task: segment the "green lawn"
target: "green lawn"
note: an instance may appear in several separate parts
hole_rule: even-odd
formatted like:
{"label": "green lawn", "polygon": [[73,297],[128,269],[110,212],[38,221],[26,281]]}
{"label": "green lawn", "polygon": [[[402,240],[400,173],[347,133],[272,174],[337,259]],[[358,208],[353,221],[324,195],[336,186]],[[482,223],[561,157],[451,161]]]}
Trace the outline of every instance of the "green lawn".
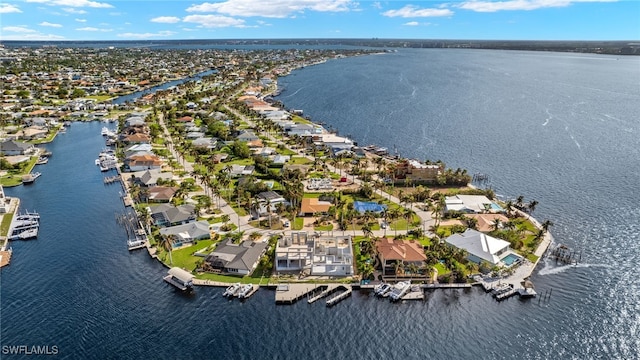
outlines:
{"label": "green lawn", "polygon": [[3,215],[2,221],[0,224],[0,236],[7,236],[11,222],[13,218],[13,214],[12,213],[8,213]]}
{"label": "green lawn", "polygon": [[293,223],[292,226],[292,230],[302,230],[304,226],[304,219],[300,217],[297,217]]}
{"label": "green lawn", "polygon": [[442,263],[438,262],[434,267],[438,272],[438,276],[449,274],[451,271],[447,268]]}
{"label": "green lawn", "polygon": [[314,229],[316,231],[329,231],[333,230],[333,225],[331,224],[327,224],[329,225],[319,226],[315,226]]}
{"label": "green lawn", "polygon": [[305,157],[292,157],[289,162],[289,164],[298,165],[305,165],[313,163],[313,161]]}
{"label": "green lawn", "polygon": [[[192,271],[194,270],[198,261],[203,259],[203,257],[194,256],[193,253],[197,251],[201,250],[213,244],[213,240],[199,240],[197,243],[189,247],[184,248],[177,250],[173,250],[171,255],[173,260],[171,266],[178,267]],[[165,253],[163,250],[162,253],[158,255],[160,259],[164,258]],[[164,262],[169,262],[169,256],[167,255]]]}

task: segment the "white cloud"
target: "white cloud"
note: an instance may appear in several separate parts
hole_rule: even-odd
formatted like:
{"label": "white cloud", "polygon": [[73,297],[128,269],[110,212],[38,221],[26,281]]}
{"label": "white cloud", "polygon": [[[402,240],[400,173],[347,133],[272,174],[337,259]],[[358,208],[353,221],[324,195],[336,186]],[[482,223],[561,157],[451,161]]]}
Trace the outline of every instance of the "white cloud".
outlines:
{"label": "white cloud", "polygon": [[75,21],[82,23],[84,23],[88,20],[84,19],[76,18]]}
{"label": "white cloud", "polygon": [[378,1],[376,1],[372,3],[372,7],[375,7],[373,8],[380,10],[378,9],[382,9],[382,6],[380,2]]}
{"label": "white cloud", "polygon": [[40,26],[54,27],[59,28],[63,26],[61,24],[51,23],[45,21],[38,24]]}
{"label": "white cloud", "polygon": [[358,4],[351,0],[278,0],[266,1],[244,0],[228,0],[223,2],[213,3],[206,2],[198,5],[193,5],[185,10],[189,12],[215,12],[227,15],[234,16],[247,17],[256,16],[272,18],[285,18],[297,13],[301,13],[307,10],[322,12],[341,12],[348,11],[358,6]]}
{"label": "white cloud", "polygon": [[55,5],[73,7],[71,8],[78,7],[104,8],[114,8],[111,4],[93,1],[87,0],[26,0],[26,2],[41,3],[49,5]]}
{"label": "white cloud", "polygon": [[2,31],[20,33],[35,33],[38,31],[29,28],[25,26],[19,25],[21,26],[7,26],[2,28]]}
{"label": "white cloud", "polygon": [[63,8],[62,10],[68,13],[77,14],[86,14],[87,12],[87,11],[79,9],[69,8]]}
{"label": "white cloud", "polygon": [[82,28],[78,28],[75,30],[79,31],[98,32],[109,32],[113,31],[113,29],[103,28],[88,27],[84,27]]}
{"label": "white cloud", "polygon": [[394,10],[389,10],[381,14],[388,17],[401,17],[405,18],[414,17],[433,17],[450,16],[454,14],[451,10],[443,8],[438,9],[430,8],[420,8],[410,5],[408,5],[400,9]]}
{"label": "white cloud", "polygon": [[131,39],[144,39],[160,37],[167,37],[176,34],[176,32],[170,31],[160,31],[156,33],[125,33],[117,34],[118,37],[128,38]]}
{"label": "white cloud", "polygon": [[161,16],[159,17],[153,18],[150,20],[151,22],[162,23],[176,23],[180,21],[180,18],[172,16]]}
{"label": "white cloud", "polygon": [[420,23],[416,21],[413,21],[405,23],[402,25],[407,26],[418,26],[419,24]]}
{"label": "white cloud", "polygon": [[34,41],[43,40],[61,40],[65,38],[62,36],[51,34],[44,34],[39,32],[35,30],[22,25],[18,26],[8,26],[1,28],[2,32],[0,38],[3,40],[36,40]]}
{"label": "white cloud", "polygon": [[0,4],[0,13],[21,13],[22,11],[16,6],[9,4]]}
{"label": "white cloud", "polygon": [[534,10],[542,8],[561,7],[566,7],[572,5],[573,3],[594,2],[615,2],[619,0],[510,0],[494,2],[495,1],[477,1],[473,0],[460,3],[454,6],[467,10],[470,10],[478,12],[487,12],[527,10]]}
{"label": "white cloud", "polygon": [[190,15],[183,18],[183,22],[195,23],[200,25],[201,27],[210,28],[237,27],[243,27],[245,22],[244,20],[224,16],[216,15]]}

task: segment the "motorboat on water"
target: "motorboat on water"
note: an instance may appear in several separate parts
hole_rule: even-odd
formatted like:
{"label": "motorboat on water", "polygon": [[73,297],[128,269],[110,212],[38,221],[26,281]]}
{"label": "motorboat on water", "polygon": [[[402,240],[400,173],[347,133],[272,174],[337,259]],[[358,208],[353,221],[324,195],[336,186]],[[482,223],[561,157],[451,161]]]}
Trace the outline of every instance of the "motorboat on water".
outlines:
{"label": "motorboat on water", "polygon": [[243,298],[247,297],[251,292],[253,289],[253,285],[251,284],[246,284],[242,286],[238,292],[237,296],[242,299]]}
{"label": "motorboat on water", "polygon": [[226,291],[223,294],[223,296],[227,297],[231,297],[235,295],[241,287],[242,286],[241,283],[236,283],[232,285],[228,287],[227,287]]}

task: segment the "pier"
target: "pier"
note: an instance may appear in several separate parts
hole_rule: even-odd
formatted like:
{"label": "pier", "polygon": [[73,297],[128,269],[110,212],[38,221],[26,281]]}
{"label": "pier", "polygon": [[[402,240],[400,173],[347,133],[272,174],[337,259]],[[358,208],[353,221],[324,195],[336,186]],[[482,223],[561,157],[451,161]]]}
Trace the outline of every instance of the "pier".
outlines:
{"label": "pier", "polygon": [[331,298],[326,301],[326,306],[329,307],[336,305],[336,304],[350,296],[351,296],[352,292],[352,287],[347,285],[340,285],[336,287],[339,288],[343,288],[346,290],[342,292]]}
{"label": "pier", "polygon": [[116,175],[112,176],[105,176],[103,180],[104,184],[111,184],[120,181],[121,177],[119,175]]}

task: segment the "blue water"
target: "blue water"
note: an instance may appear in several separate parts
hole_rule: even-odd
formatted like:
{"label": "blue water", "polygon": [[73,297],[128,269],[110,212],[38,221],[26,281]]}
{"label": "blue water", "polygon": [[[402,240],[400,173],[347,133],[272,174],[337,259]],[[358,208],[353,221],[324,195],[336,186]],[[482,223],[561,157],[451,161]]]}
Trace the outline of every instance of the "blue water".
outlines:
{"label": "blue water", "polygon": [[[161,281],[167,270],[143,251],[127,252],[125,231],[117,226],[114,215],[124,210],[117,185],[104,185],[94,160],[103,146],[102,123],[73,124],[69,130],[47,146],[54,154],[49,163],[37,169],[44,174],[31,186],[5,189],[8,195],[21,197],[23,209],[40,211],[42,218],[39,239],[12,243],[14,254],[11,265],[0,271],[0,345],[58,345],[60,358],[265,359],[384,359],[444,358],[533,359],[636,358],[640,348],[640,274],[636,260],[640,252],[640,194],[636,190],[640,176],[639,151],[640,63],[638,59],[573,54],[451,50],[403,50],[398,53],[345,59],[307,68],[278,81],[286,88],[280,98],[288,107],[304,109],[305,114],[329,124],[363,144],[373,143],[393,149],[394,145],[403,156],[444,160],[450,166],[489,174],[492,188],[506,196],[522,195],[540,202],[534,216],[555,221],[552,231],[557,240],[582,251],[582,262],[576,267],[559,267],[545,262],[532,278],[538,292],[553,291],[550,301],[512,299],[498,303],[480,289],[430,291],[425,301],[393,304],[360,292],[328,310],[322,302],[310,305],[303,301],[290,306],[275,306],[273,291],[262,289],[246,302],[230,301],[222,297],[223,289],[197,288],[194,296],[183,296]],[[517,321],[496,324],[496,319],[508,317]]]}

